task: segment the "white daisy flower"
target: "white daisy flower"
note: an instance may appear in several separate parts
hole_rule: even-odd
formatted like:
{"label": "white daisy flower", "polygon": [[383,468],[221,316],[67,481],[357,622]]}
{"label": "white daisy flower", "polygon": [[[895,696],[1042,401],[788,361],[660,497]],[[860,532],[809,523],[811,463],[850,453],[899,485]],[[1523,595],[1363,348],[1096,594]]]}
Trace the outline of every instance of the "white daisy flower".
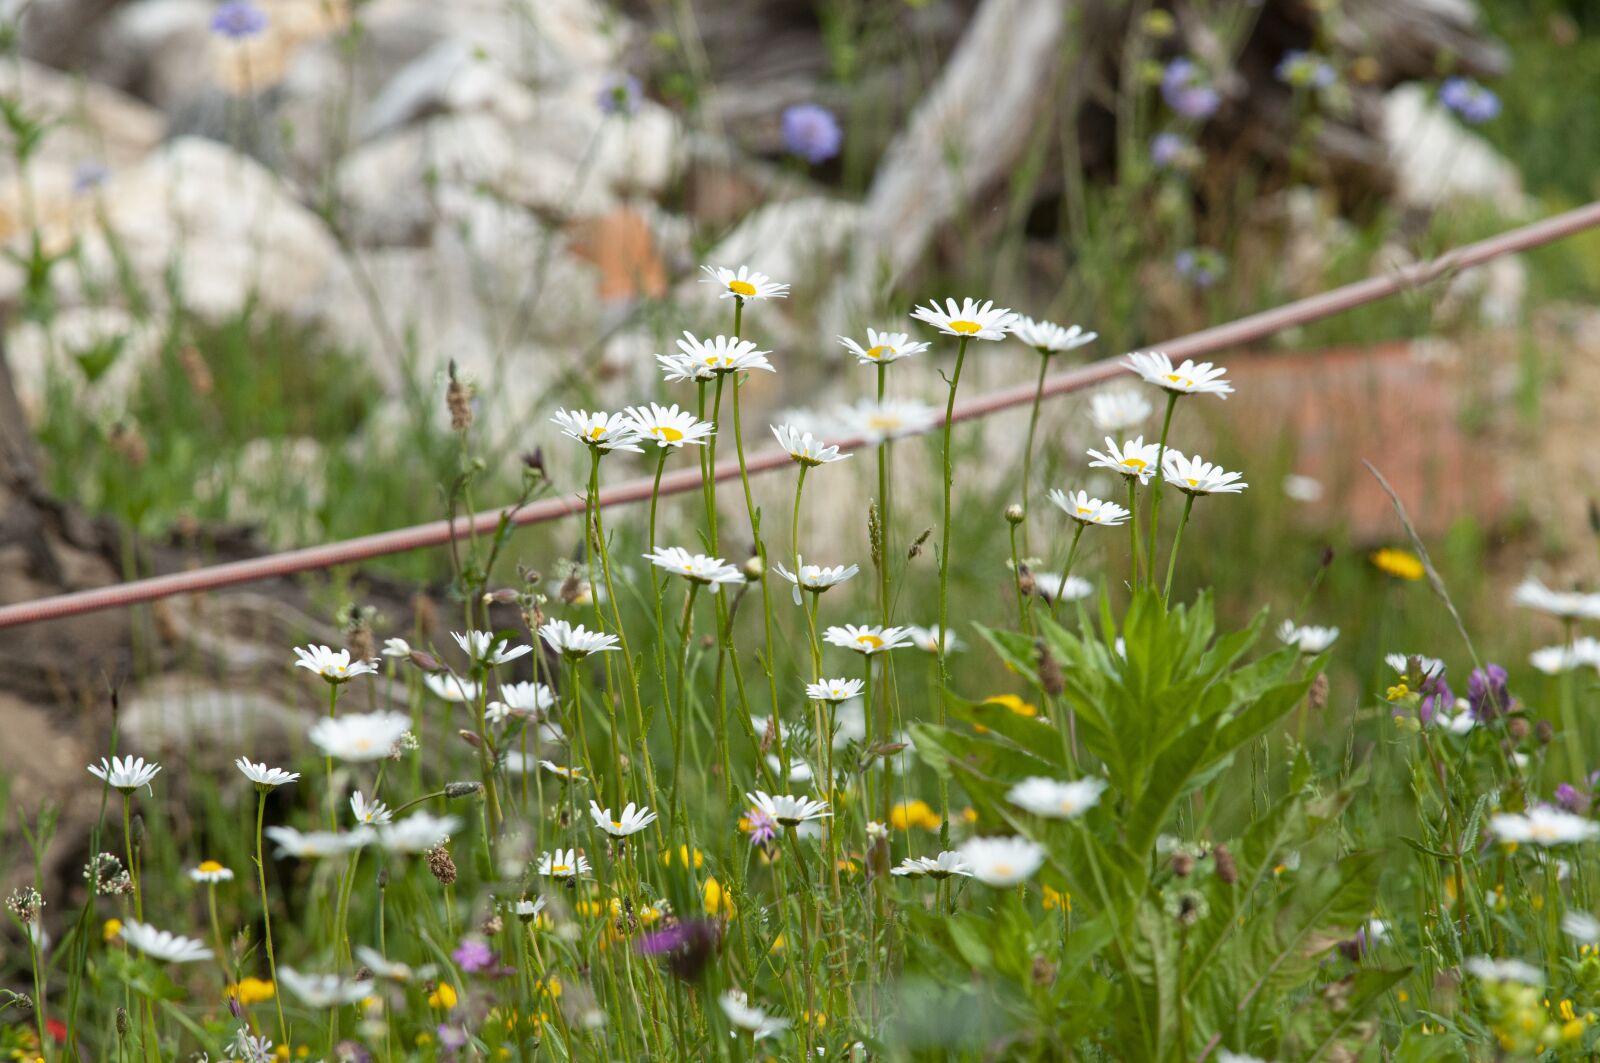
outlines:
{"label": "white daisy flower", "polygon": [[1234,390],[1230,383],[1225,377],[1226,369],[1209,362],[1196,363],[1188,358],[1175,368],[1169,357],[1162,351],[1130,352],[1124,365],[1149,383],[1173,393],[1184,394],[1214,394],[1223,398]]}
{"label": "white daisy flower", "polygon": [[214,860],[204,860],[196,867],[189,870],[188,876],[192,881],[200,883],[213,884],[230,881],[234,878],[234,873],[219,862]]}
{"label": "white daisy flower", "polygon": [[715,431],[715,426],[710,422],[698,420],[690,411],[680,409],[676,404],[666,408],[653,402],[647,406],[626,406],[624,413],[631,422],[637,434],[647,440],[655,442],[658,448],[681,448],[688,444],[703,445]]}
{"label": "white daisy flower", "polygon": [[[685,330],[682,338],[675,342],[680,351],[678,355],[657,355],[657,359],[667,371],[668,379],[672,379],[673,366],[680,374],[680,379],[706,379],[720,373],[744,372],[759,369],[776,372],[768,357],[771,352],[758,350],[756,343],[735,337],[719,335],[704,340]],[[692,370],[692,375],[687,377],[681,375],[685,368]]]}
{"label": "white daisy flower", "polygon": [[1332,645],[1338,637],[1340,630],[1336,627],[1324,627],[1312,625],[1298,626],[1290,619],[1285,619],[1276,632],[1283,643],[1296,646],[1303,654],[1314,655],[1320,653]]}
{"label": "white daisy flower", "polygon": [[432,964],[415,969],[404,963],[390,960],[373,948],[363,945],[357,945],[354,950],[356,959],[377,978],[398,983],[408,983],[415,980],[424,980],[434,977],[437,969]]}
{"label": "white daisy flower", "polygon": [[1560,927],[1567,935],[1584,944],[1593,944],[1600,941],[1600,920],[1587,912],[1570,910],[1563,914]]}
{"label": "white daisy flower", "polygon": [[331,684],[342,684],[360,675],[377,673],[378,667],[372,662],[357,660],[353,661],[348,650],[334,650],[327,646],[314,644],[307,647],[295,647],[294,652],[298,659],[294,666],[309,669]]}
{"label": "white daisy flower", "polygon": [[750,1005],[744,991],[731,989],[721,994],[719,1001],[726,1016],[733,1025],[752,1034],[755,1041],[778,1035],[789,1027],[789,1021],[769,1014],[761,1008]]}
{"label": "white daisy flower", "polygon": [[556,703],[556,695],[545,683],[522,681],[500,686],[500,698],[488,703],[486,710],[486,719],[492,723],[499,724],[511,718],[543,720],[546,714]]}
{"label": "white daisy flower", "polygon": [[371,713],[320,718],[308,731],[308,738],[327,756],[353,763],[370,762],[387,758],[410,727],[410,718],[400,713],[382,711]]}
{"label": "white daisy flower", "polygon": [[1008,800],[1026,810],[1042,817],[1055,819],[1076,818],[1097,804],[1107,784],[1101,778],[1089,777],[1070,782],[1062,782],[1044,777],[1035,776],[1026,778],[1008,791]]}
{"label": "white daisy flower", "polygon": [[716,374],[708,365],[698,362],[690,356],[682,353],[656,354],[656,359],[663,373],[664,380],[669,383],[706,381],[713,379]]}
{"label": "white daisy flower", "polygon": [[823,566],[804,563],[801,557],[797,558],[798,576],[780,563],[775,564],[775,568],[780,577],[793,584],[793,597],[795,605],[801,605],[801,589],[819,594],[857,575],[860,567],[854,564],[846,566]]}
{"label": "white daisy flower", "polygon": [[590,863],[585,856],[574,849],[563,850],[558,848],[552,852],[542,853],[537,864],[537,873],[544,876],[558,878],[574,878],[578,875],[588,873],[591,869]]}
{"label": "white daisy flower", "polygon": [[1508,958],[1494,958],[1480,956],[1468,958],[1463,964],[1464,970],[1482,980],[1493,982],[1516,982],[1534,986],[1543,985],[1543,973],[1539,968],[1524,961]]}
{"label": "white daisy flower", "polygon": [[441,844],[461,826],[461,819],[452,815],[438,815],[425,811],[417,811],[400,820],[382,825],[378,833],[378,844],[388,851],[398,853],[423,853]]}
{"label": "white daisy flower", "polygon": [[695,583],[717,587],[723,584],[742,583],[746,580],[738,567],[727,563],[721,558],[700,554],[693,554],[681,547],[659,547],[652,553],[642,554],[657,567],[673,574],[679,575]]}
{"label": "white daisy flower", "polygon": [[430,691],[443,700],[452,703],[472,703],[477,701],[480,691],[476,682],[448,673],[429,673],[424,676],[424,682]]}
{"label": "white daisy flower", "polygon": [[791,425],[771,426],[772,431],[780,445],[797,462],[808,467],[813,467],[847,458],[852,455],[841,454],[837,446],[825,445],[810,432],[801,430]]}
{"label": "white daisy flower", "polygon": [[103,757],[99,765],[87,766],[89,773],[99,778],[109,786],[125,794],[129,794],[141,787],[145,788],[153,795],[152,780],[163,768],[155,762],[147,762],[141,757],[114,757],[108,761]]}
{"label": "white daisy flower", "polygon": [[123,920],[119,934],[128,945],[157,960],[173,963],[185,963],[211,959],[213,951],[198,940],[174,934],[131,919]]}
{"label": "white daisy flower", "polygon": [[1037,593],[1048,602],[1079,600],[1088,596],[1093,592],[1094,586],[1090,580],[1069,574],[1064,585],[1058,573],[1039,572],[1033,574]]}
{"label": "white daisy flower", "polygon": [[1536,844],[1545,847],[1589,841],[1600,836],[1600,826],[1587,818],[1547,806],[1534,806],[1522,814],[1502,813],[1490,817],[1489,830],[1502,842]]}
{"label": "white daisy flower", "polygon": [[849,624],[842,626],[831,626],[824,632],[824,640],[831,644],[867,655],[900,648],[910,644],[910,639],[905,629],[900,627],[882,627],[875,625],[861,626]]}
{"label": "white daisy flower", "polygon": [[1249,485],[1239,480],[1243,473],[1226,471],[1221,466],[1206,462],[1198,455],[1188,457],[1169,448],[1165,452],[1163,467],[1164,480],[1182,492],[1193,495],[1205,495],[1242,492]]}
{"label": "white daisy flower", "polygon": [[1086,331],[1076,324],[1066,327],[1051,322],[1018,315],[1009,330],[1014,337],[1043,355],[1053,355],[1070,351],[1087,345],[1098,338],[1098,334]]}
{"label": "white daisy flower", "polygon": [[965,297],[959,306],[953,299],[947,299],[944,308],[939,307],[937,300],[931,300],[928,306],[918,306],[910,316],[936,328],[946,334],[958,337],[994,341],[1002,340],[1012,327],[1017,316],[1008,309],[995,307],[991,300],[980,303]]}
{"label": "white daisy flower", "polygon": [[602,809],[595,800],[590,801],[590,815],[597,827],[613,837],[624,838],[643,830],[657,820],[657,815],[646,807],[629,802],[618,817],[613,818],[610,808]]}
{"label": "white daisy flower", "polygon": [[867,331],[868,340],[865,346],[848,337],[839,337],[839,342],[853,354],[861,365],[881,365],[925,351],[931,346],[926,342],[913,342],[907,333],[881,332],[869,327]]}
{"label": "white daisy flower", "polygon": [[513,902],[511,909],[512,913],[525,922],[532,920],[542,912],[546,905],[546,900],[542,896],[534,898],[523,897]]}
{"label": "white daisy flower", "polygon": [[942,638],[937,624],[927,626],[909,625],[905,630],[912,645],[923,652],[933,654],[959,652],[965,648],[963,643],[953,631],[944,633]]}
{"label": "white daisy flower", "polygon": [[644,453],[639,445],[640,436],[632,420],[624,415],[598,411],[591,412],[580,409],[572,412],[564,408],[557,410],[550,420],[561,428],[563,435],[603,451],[624,451]]}
{"label": "white daisy flower", "polygon": [[940,880],[954,876],[972,877],[973,871],[967,860],[960,852],[947,850],[940,853],[935,857],[906,858],[902,863],[891,871],[893,875],[905,877],[928,877]]}
{"label": "white daisy flower", "polygon": [[366,798],[360,789],[352,793],[349,803],[356,823],[368,825],[387,824],[392,818],[392,813],[382,801]]}
{"label": "white daisy flower", "polygon": [[1315,503],[1323,497],[1325,490],[1323,484],[1312,476],[1291,473],[1284,476],[1281,486],[1285,496],[1294,501],[1306,504]]}
{"label": "white daisy flower", "polygon": [[395,637],[386,639],[380,652],[381,656],[396,659],[408,658],[412,651],[407,641],[401,638]]}
{"label": "white daisy flower", "polygon": [[817,682],[806,684],[807,697],[812,700],[838,703],[857,697],[861,694],[864,685],[862,680],[856,679],[837,678],[833,679],[823,679]]}
{"label": "white daisy flower", "polygon": [[1423,674],[1412,678],[1420,682],[1424,678],[1437,675],[1443,672],[1445,667],[1444,662],[1437,658],[1419,654],[1415,655],[1396,653],[1390,653],[1385,656],[1385,663],[1400,676],[1409,676],[1410,660],[1414,657],[1418,660]]}
{"label": "white daisy flower", "polygon": [[235,761],[236,767],[261,790],[270,790],[299,779],[301,774],[288,772],[278,768],[268,767],[264,762],[257,764],[242,756]]}
{"label": "white daisy flower", "polygon": [[304,1003],[312,1008],[331,1008],[356,1003],[371,995],[376,987],[372,979],[348,980],[334,974],[302,974],[292,968],[279,966],[278,971],[278,980]]}
{"label": "white daisy flower", "polygon": [[864,398],[839,412],[838,421],[843,434],[860,437],[871,446],[885,441],[926,432],[937,424],[940,414],[933,408],[919,403],[889,399],[880,402],[871,398]]}
{"label": "white daisy flower", "polygon": [[1531,653],[1529,659],[1535,669],[1547,675],[1555,675],[1573,670],[1584,663],[1570,646],[1555,645],[1542,648]]}
{"label": "white daisy flower", "polygon": [[463,634],[451,631],[451,636],[464,653],[476,663],[486,667],[499,666],[522,657],[532,651],[531,645],[510,646],[510,639],[498,639],[490,632],[474,630]]}
{"label": "white daisy flower", "polygon": [[[813,781],[815,777],[814,771],[808,763],[799,759],[793,759],[786,777],[786,781],[792,784],[804,784]],[[768,753],[765,760],[776,778],[782,770],[782,763],[779,757],[774,754]]]}
{"label": "white daisy flower", "polygon": [[742,265],[736,271],[723,267],[704,265],[700,268],[707,276],[700,282],[714,284],[723,289],[719,298],[736,298],[742,300],[785,298],[789,293],[789,284],[775,282],[766,274],[750,270],[748,266]]}
{"label": "white daisy flower", "polygon": [[1552,590],[1536,577],[1528,577],[1515,588],[1512,595],[1513,604],[1545,613],[1558,618],[1567,620],[1600,618],[1600,594],[1589,594],[1573,591],[1560,591]]}
{"label": "white daisy flower", "polygon": [[1043,863],[1045,852],[1043,847],[1023,837],[1012,836],[1008,837],[973,837],[963,844],[957,852],[969,865],[971,876],[990,886],[1005,887],[1017,885],[1034,874]]}
{"label": "white daisy flower", "polygon": [[545,769],[568,783],[578,784],[587,782],[588,778],[584,773],[582,766],[562,767],[549,760],[540,760],[540,765]]}
{"label": "white daisy flower", "polygon": [[[517,775],[533,773],[544,763],[536,754],[524,755],[521,751],[508,749],[500,754],[500,763],[508,773]],[[560,745],[566,741],[566,736],[559,728],[552,724],[540,724],[537,744],[544,746]]]}
{"label": "white daisy flower", "polygon": [[1158,443],[1146,444],[1141,436],[1131,441],[1126,441],[1119,447],[1110,436],[1105,439],[1107,449],[1104,453],[1091,449],[1087,453],[1094,460],[1089,463],[1090,467],[1107,468],[1128,479],[1137,479],[1142,484],[1147,483],[1154,474],[1161,449]]}
{"label": "white daisy flower", "polygon": [[1139,426],[1152,414],[1153,407],[1143,393],[1130,387],[1120,387],[1095,393],[1090,400],[1090,418],[1097,430],[1103,433],[1119,434]]}
{"label": "white daisy flower", "polygon": [[1270,1063],[1272,1062],[1246,1053],[1236,1053],[1219,1047],[1215,1057],[1217,1063]]}
{"label": "white daisy flower", "polygon": [[616,650],[619,642],[614,635],[589,631],[581,624],[574,626],[564,620],[551,620],[539,628],[539,634],[552,649],[565,656],[572,658],[580,658],[599,652]]}
{"label": "white daisy flower", "polygon": [[752,805],[782,826],[795,827],[804,822],[832,816],[827,802],[812,799],[801,796],[785,795],[772,796],[762,791],[746,792],[746,797]]}
{"label": "white daisy flower", "polygon": [[1051,489],[1048,496],[1050,501],[1075,521],[1081,524],[1108,527],[1116,527],[1126,522],[1129,517],[1129,511],[1121,505],[1091,497],[1086,491],[1062,491],[1058,489]]}
{"label": "white daisy flower", "polygon": [[279,856],[301,859],[314,859],[340,856],[364,847],[374,841],[376,835],[372,828],[362,825],[348,832],[317,831],[302,832],[286,826],[267,827],[263,833],[278,845],[277,852]]}

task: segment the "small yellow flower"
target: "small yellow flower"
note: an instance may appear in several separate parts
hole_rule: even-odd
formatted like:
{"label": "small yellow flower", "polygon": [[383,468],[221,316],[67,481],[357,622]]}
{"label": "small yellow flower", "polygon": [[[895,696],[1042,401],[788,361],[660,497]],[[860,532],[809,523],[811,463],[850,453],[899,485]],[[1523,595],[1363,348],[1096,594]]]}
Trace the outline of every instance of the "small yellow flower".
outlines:
{"label": "small yellow flower", "polygon": [[[1016,715],[1027,718],[1037,717],[1039,713],[1037,706],[1031,703],[1023,701],[1020,697],[1014,694],[1000,694],[984,699],[983,704],[990,704],[1003,706]],[[979,733],[987,733],[988,729],[982,725],[975,724],[974,729]]]}
{"label": "small yellow flower", "polygon": [[428,998],[428,1003],[430,1007],[447,1010],[454,1008],[458,1002],[457,993],[449,983],[440,983],[435,990]]}
{"label": "small yellow flower", "polygon": [[119,935],[122,928],[122,924],[120,920],[115,918],[110,918],[105,921],[102,929],[103,941],[110,942],[115,940]]}
{"label": "small yellow flower", "polygon": [[1415,554],[1403,549],[1388,547],[1373,551],[1369,558],[1372,564],[1386,574],[1407,581],[1421,580],[1426,573],[1422,562]]}
{"label": "small yellow flower", "polygon": [[[682,866],[688,866],[690,862],[689,847],[685,844],[678,847],[677,862]],[[703,853],[698,849],[694,849],[692,859],[694,868],[699,869],[703,866],[704,860]],[[670,849],[660,854],[663,865],[670,867],[674,861],[674,854]]]}
{"label": "small yellow flower", "polygon": [[249,1006],[271,1000],[275,995],[275,987],[273,982],[248,975],[237,983],[227,987],[226,994],[236,1000],[243,1006]]}
{"label": "small yellow flower", "polygon": [[705,913],[710,916],[725,915],[730,919],[734,917],[735,911],[731,896],[727,892],[714,877],[708,877],[703,886],[703,905]]}
{"label": "small yellow flower", "polygon": [[1400,989],[1396,991],[1399,1002],[1404,1003],[1409,1001],[1409,994],[1405,989]]}
{"label": "small yellow flower", "polygon": [[971,824],[975,824],[978,820],[978,813],[973,807],[967,807],[962,810],[960,814],[964,822]]}
{"label": "small yellow flower", "polygon": [[1392,702],[1400,700],[1408,696],[1410,692],[1409,688],[1405,682],[1399,682],[1387,689],[1385,695],[1386,699]]}
{"label": "small yellow flower", "polygon": [[539,983],[539,988],[541,992],[553,999],[558,999],[562,996],[563,988],[561,981],[553,975],[549,975],[544,980]]}
{"label": "small yellow flower", "polygon": [[917,799],[912,801],[898,803],[891,809],[890,824],[895,830],[908,831],[914,825],[930,831],[939,829],[942,821],[925,801]]}
{"label": "small yellow flower", "polygon": [[1071,894],[1058,891],[1047,885],[1042,885],[1043,897],[1042,906],[1046,909],[1059,909],[1068,914],[1072,911]]}

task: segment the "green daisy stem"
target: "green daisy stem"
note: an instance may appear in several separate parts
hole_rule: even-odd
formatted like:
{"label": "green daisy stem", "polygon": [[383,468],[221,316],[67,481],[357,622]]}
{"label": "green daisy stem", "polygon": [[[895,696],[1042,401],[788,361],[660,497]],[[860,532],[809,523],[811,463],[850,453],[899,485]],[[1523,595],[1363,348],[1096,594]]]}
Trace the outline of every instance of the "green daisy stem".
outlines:
{"label": "green daisy stem", "polygon": [[286,1046],[290,1045],[288,1029],[282,1005],[282,995],[276,971],[270,912],[270,899],[267,891],[264,866],[263,831],[265,801],[267,789],[258,785],[258,804],[256,822],[256,848],[255,859],[258,875],[258,883],[263,909],[264,935],[270,975],[274,988],[274,999],[279,1023],[280,1043]]}
{"label": "green daisy stem", "polygon": [[[329,828],[331,832],[337,832],[337,799],[336,792],[333,782],[333,759],[332,754],[325,756],[325,772],[327,787],[327,797],[329,821]],[[330,719],[336,715],[336,711],[339,688],[339,683],[329,683],[329,700],[328,715]]]}
{"label": "green daisy stem", "polygon": [[1140,557],[1137,510],[1137,477],[1126,477],[1127,484],[1129,516],[1130,566],[1130,587],[1137,592],[1140,570]]}
{"label": "green daisy stem", "polygon": [[[801,559],[798,535],[803,489],[809,467],[804,463],[798,463],[798,474],[791,520],[791,553],[796,581],[796,594],[800,599],[806,616],[812,665],[812,681],[820,680],[820,646],[817,636],[813,608],[805,606],[805,598],[799,585]],[[814,595],[812,605],[816,604]]]}
{"label": "green daisy stem", "polygon": [[[735,445],[753,544],[762,569],[761,589],[765,654],[763,668],[767,676],[773,713],[777,713],[779,703],[774,664],[775,648],[770,581],[767,569],[768,554],[761,531],[760,513],[755,504],[748,474],[742,431],[740,396],[743,384],[737,377],[734,384],[732,403]],[[789,755],[780,733],[775,739],[781,768],[787,775]]]}
{"label": "green daisy stem", "polygon": [[[1040,418],[1043,392],[1049,363],[1049,355],[1040,350],[1040,362],[1035,391],[1032,403],[1024,453],[1021,503],[1026,515],[1031,505],[1031,476],[1034,445],[1038,423]],[[1023,530],[1023,551],[1025,555],[1030,547],[1029,533],[1026,525]]]}
{"label": "green daisy stem", "polygon": [[1055,595],[1051,602],[1051,616],[1055,615],[1057,607],[1065,595],[1067,583],[1070,576],[1082,536],[1087,526],[1078,521],[1068,553],[1060,575],[1060,582]]}
{"label": "green daisy stem", "polygon": [[[950,379],[942,433],[943,495],[941,546],[939,560],[938,620],[941,636],[948,630],[948,584],[952,522],[953,457],[952,448],[953,414],[960,377],[970,337],[964,336],[960,339],[955,365]],[[945,647],[941,642],[938,652],[941,681],[947,686],[949,679]],[[944,710],[942,700],[937,706],[937,721],[942,727],[944,723]]]}
{"label": "green daisy stem", "polygon": [[[643,741],[643,713],[638,680],[620,611],[620,602],[614,589],[599,497],[599,478],[600,450],[593,448],[589,493],[594,532],[601,563],[601,570],[621,651],[623,672],[635,729]],[[618,726],[615,699],[611,699],[608,709],[616,775],[616,797],[619,805],[623,803],[624,787],[622,764],[623,737]],[[646,788],[652,802],[660,805],[649,757],[644,758]],[[491,807],[494,807],[492,787],[490,793]]]}
{"label": "green daisy stem", "polygon": [[[1026,635],[1029,631],[1027,601],[1021,583],[1021,560],[1018,552],[1017,531],[1017,524],[1010,522],[1009,531],[1010,547],[1013,575],[1013,584],[1018,611],[1019,629]],[[942,629],[938,637],[942,639],[944,635]]]}
{"label": "green daisy stem", "polygon": [[1196,496],[1193,492],[1188,492],[1186,496],[1186,500],[1180,522],[1175,533],[1169,556],[1169,560],[1162,594],[1164,599],[1169,598],[1179,549],[1185,529],[1189,521]]}
{"label": "green daisy stem", "polygon": [[1148,560],[1147,578],[1153,584],[1156,561],[1156,546],[1164,480],[1164,459],[1169,431],[1179,394],[1175,392],[1169,392],[1158,448],[1157,460],[1154,476],[1154,486],[1147,542],[1146,556]]}

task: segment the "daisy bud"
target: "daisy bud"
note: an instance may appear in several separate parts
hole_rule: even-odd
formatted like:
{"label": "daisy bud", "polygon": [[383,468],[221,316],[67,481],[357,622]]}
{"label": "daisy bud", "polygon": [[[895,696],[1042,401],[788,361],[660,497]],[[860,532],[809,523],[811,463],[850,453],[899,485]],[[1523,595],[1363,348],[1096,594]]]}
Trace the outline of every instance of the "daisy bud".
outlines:
{"label": "daisy bud", "polygon": [[1308,691],[1307,698],[1308,707],[1314,712],[1320,712],[1327,707],[1329,692],[1329,682],[1326,673],[1319,673],[1313,681]]}
{"label": "daisy bud", "polygon": [[501,589],[496,591],[486,592],[482,597],[482,602],[487,605],[514,603],[517,599],[517,592],[510,589]]}
{"label": "daisy bud", "polygon": [[1216,874],[1219,880],[1228,885],[1234,885],[1238,879],[1238,870],[1233,855],[1224,845],[1217,845],[1213,851],[1213,856]]}
{"label": "daisy bud", "polygon": [[1013,503],[1008,506],[1004,512],[1005,519],[1012,525],[1020,525],[1025,519],[1025,512],[1023,506],[1017,503]]}
{"label": "daisy bud", "polygon": [[474,732],[465,729],[461,729],[457,732],[460,737],[475,750],[481,750],[483,740]]}
{"label": "daisy bud", "polygon": [[378,872],[376,882],[380,891],[386,890],[389,879],[389,869],[386,867],[381,867]]}
{"label": "daisy bud", "polygon": [[443,666],[439,660],[430,654],[420,650],[412,650],[409,656],[410,661],[417,667],[426,672],[435,673],[443,671]]}
{"label": "daisy bud", "polygon": [[459,781],[446,784],[444,789],[445,797],[450,798],[460,798],[475,795],[483,790],[483,783],[475,781]]}
{"label": "daisy bud", "polygon": [[427,852],[426,859],[430,873],[442,884],[448,886],[455,883],[457,876],[457,868],[446,846],[440,845]]}
{"label": "daisy bud", "polygon": [[1335,556],[1335,551],[1331,545],[1325,545],[1322,549],[1320,555],[1320,563],[1321,567],[1326,568],[1332,564]]}
{"label": "daisy bud", "polygon": [[1512,717],[1507,720],[1507,731],[1513,739],[1519,742],[1527,737],[1532,729],[1525,717]]}
{"label": "daisy bud", "polygon": [[535,447],[532,451],[522,454],[522,461],[525,469],[542,477],[548,477],[542,447]]}
{"label": "daisy bud", "polygon": [[753,555],[744,562],[743,569],[746,579],[752,582],[761,580],[766,572],[764,563],[759,555]]}
{"label": "daisy bud", "polygon": [[1181,850],[1174,853],[1170,859],[1169,865],[1174,874],[1181,878],[1186,878],[1192,873],[1195,861],[1193,856],[1187,852]]}

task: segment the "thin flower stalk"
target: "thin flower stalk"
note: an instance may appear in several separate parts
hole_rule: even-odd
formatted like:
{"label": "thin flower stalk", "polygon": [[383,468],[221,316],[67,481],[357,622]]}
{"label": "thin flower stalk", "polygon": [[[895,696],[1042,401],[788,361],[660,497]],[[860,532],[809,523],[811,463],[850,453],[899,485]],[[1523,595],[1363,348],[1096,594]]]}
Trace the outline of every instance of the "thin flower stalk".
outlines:
{"label": "thin flower stalk", "polygon": [[1156,547],[1165,473],[1168,434],[1180,393],[1169,391],[1158,446],[1154,474],[1146,556],[1148,560],[1146,576],[1152,586],[1155,578]]}

